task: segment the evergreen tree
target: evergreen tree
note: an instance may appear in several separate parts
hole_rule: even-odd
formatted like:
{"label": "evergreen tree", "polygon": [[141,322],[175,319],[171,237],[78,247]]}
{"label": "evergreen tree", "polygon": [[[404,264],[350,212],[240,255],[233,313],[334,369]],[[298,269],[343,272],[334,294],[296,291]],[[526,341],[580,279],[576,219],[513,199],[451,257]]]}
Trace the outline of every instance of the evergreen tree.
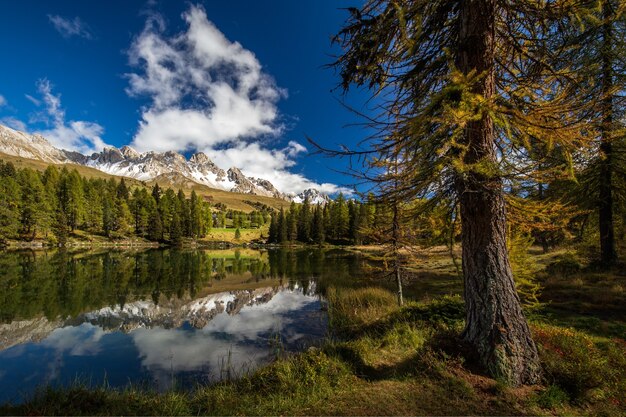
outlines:
{"label": "evergreen tree", "polygon": [[130,210],[126,201],[122,198],[115,198],[115,213],[114,211],[115,218],[114,225],[117,232],[122,235],[127,235],[130,233],[131,227],[133,220],[132,214]]}
{"label": "evergreen tree", "polygon": [[183,235],[182,228],[180,218],[177,212],[174,212],[170,225],[169,234],[169,241],[175,245],[182,245],[182,240]]}
{"label": "evergreen tree", "polygon": [[151,195],[157,204],[157,206],[160,202],[161,195],[162,193],[158,183],[155,183],[152,189]]}
{"label": "evergreen tree", "polygon": [[343,193],[339,193],[335,201],[329,204],[330,208],[330,236],[334,240],[339,241],[337,240],[347,239],[349,228],[349,210]]}
{"label": "evergreen tree", "polygon": [[124,178],[121,178],[121,179],[116,188],[116,195],[118,199],[122,199],[127,202],[128,202],[130,195],[130,193],[126,185]]}
{"label": "evergreen tree", "polygon": [[272,212],[271,217],[269,231],[268,243],[278,243],[279,241],[279,234],[278,215]]}
{"label": "evergreen tree", "polygon": [[319,244],[323,244],[325,240],[324,219],[322,206],[318,205],[315,208],[312,221],[311,233],[311,237],[314,243]]}
{"label": "evergreen tree", "polygon": [[[400,188],[395,192],[397,201],[409,201],[426,193],[433,198],[443,198],[453,194],[458,198],[462,225],[464,292],[466,311],[466,326],[463,337],[488,373],[515,385],[537,382],[540,377],[539,357],[516,293],[506,246],[506,203],[503,184],[505,178],[536,171],[530,148],[534,139],[558,146],[568,155],[581,141],[581,128],[570,68],[558,64],[558,54],[570,49],[554,35],[569,22],[570,12],[579,4],[554,2],[498,2],[494,0],[467,0],[403,1],[369,0],[359,9],[350,9],[350,18],[336,38],[345,50],[335,63],[341,75],[341,84],[346,91],[354,84],[368,87],[382,99],[379,132],[371,141],[373,157],[367,160],[368,167],[378,171],[380,161],[394,160],[401,164]],[[382,169],[381,181],[389,181],[389,172]]]}
{"label": "evergreen tree", "polygon": [[51,225],[52,215],[45,189],[40,177],[39,173],[29,169],[23,169],[17,174],[22,192],[20,201],[21,223],[21,233],[24,238],[31,240],[35,238],[38,231],[46,233]]}
{"label": "evergreen tree", "polygon": [[190,197],[189,205],[190,225],[190,236],[192,237],[199,238],[202,234],[203,223],[202,208],[201,202],[198,198],[197,194],[193,190]]}
{"label": "evergreen tree", "polygon": [[19,185],[15,179],[9,174],[10,169],[7,170],[5,164],[0,164],[0,245],[4,244],[7,239],[16,237],[18,231],[19,217],[19,213],[18,204],[20,192]]}
{"label": "evergreen tree", "polygon": [[310,204],[308,197],[307,197],[300,208],[299,213],[297,229],[298,233],[297,239],[302,242],[307,243],[311,240],[311,228],[312,216]]}
{"label": "evergreen tree", "polygon": [[352,200],[348,202],[349,223],[348,232],[348,236],[351,242],[356,245],[360,245],[362,243],[360,234],[361,224],[359,204]]}
{"label": "evergreen tree", "polygon": [[280,213],[278,219],[278,243],[280,244],[284,243],[288,241],[288,228],[287,219],[285,215],[284,209],[281,207]]}
{"label": "evergreen tree", "polygon": [[298,221],[297,216],[298,218],[298,212],[297,207],[295,202],[292,202],[286,218],[287,226],[287,240],[292,241],[296,241],[298,237]]}
{"label": "evergreen tree", "polygon": [[160,214],[155,205],[155,206],[149,213],[148,235],[148,239],[154,241],[162,241],[164,232],[163,231],[163,226]]}
{"label": "evergreen tree", "polygon": [[71,231],[75,230],[82,220],[84,212],[84,196],[82,182],[82,178],[75,169],[70,172],[64,167],[61,173],[59,188],[59,206],[66,218]]}
{"label": "evergreen tree", "polygon": [[57,211],[53,225],[53,232],[57,240],[58,246],[65,246],[69,237],[70,229],[67,218],[63,210],[59,209]]}
{"label": "evergreen tree", "polygon": [[43,174],[42,179],[47,196],[48,201],[48,205],[52,213],[51,217],[53,218],[53,222],[56,215],[56,211],[59,207],[58,195],[60,178],[60,174],[58,169],[53,165],[49,165],[46,169]]}
{"label": "evergreen tree", "polygon": [[112,196],[107,193],[103,197],[102,215],[102,219],[103,231],[105,236],[110,237],[112,231],[116,230],[116,218],[115,207]]}
{"label": "evergreen tree", "polygon": [[569,63],[573,62],[575,67],[573,72],[580,78],[578,99],[586,108],[585,118],[592,121],[597,132],[593,146],[594,157],[587,161],[581,176],[581,187],[577,187],[574,191],[575,198],[582,207],[596,212],[599,237],[601,266],[610,267],[617,261],[615,222],[614,217],[619,207],[618,202],[626,200],[626,142],[624,136],[626,109],[624,94],[626,90],[626,62],[623,58],[626,53],[626,2],[622,0],[583,1],[587,9],[580,25],[572,25],[565,38],[569,41],[570,52],[563,58]]}

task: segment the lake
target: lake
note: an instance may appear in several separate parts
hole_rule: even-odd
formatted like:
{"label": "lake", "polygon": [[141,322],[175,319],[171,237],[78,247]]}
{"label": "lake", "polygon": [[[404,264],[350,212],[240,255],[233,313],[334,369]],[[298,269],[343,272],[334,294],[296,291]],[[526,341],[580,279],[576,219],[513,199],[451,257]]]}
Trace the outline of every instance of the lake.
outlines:
{"label": "lake", "polygon": [[172,388],[187,388],[245,374],[287,352],[297,351],[321,343],[327,334],[327,316],[320,292],[330,282],[349,282],[362,268],[364,260],[357,254],[336,250],[192,250],[152,249],[148,250],[10,251],[0,252],[0,402],[21,402],[33,394],[38,387],[65,386],[75,383],[97,386],[123,387],[130,384],[160,391]]}

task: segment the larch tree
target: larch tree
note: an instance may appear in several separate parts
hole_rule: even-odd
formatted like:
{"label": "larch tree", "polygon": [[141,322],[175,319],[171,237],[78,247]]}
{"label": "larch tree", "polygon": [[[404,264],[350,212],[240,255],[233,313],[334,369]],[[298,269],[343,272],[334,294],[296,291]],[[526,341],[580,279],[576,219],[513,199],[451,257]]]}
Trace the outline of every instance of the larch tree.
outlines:
{"label": "larch tree", "polygon": [[585,81],[580,84],[579,96],[588,106],[587,118],[593,122],[596,138],[590,157],[585,161],[580,181],[581,187],[576,189],[577,200],[582,206],[596,211],[598,218],[600,257],[602,264],[607,267],[614,265],[617,259],[614,215],[619,202],[626,200],[626,146],[625,139],[626,95],[626,0],[592,0],[584,2],[587,12],[582,16],[580,25],[572,25],[566,37],[570,44],[570,52],[567,56],[568,61],[575,63],[577,71]]}
{"label": "larch tree", "polygon": [[488,373],[513,385],[538,382],[541,372],[538,355],[516,291],[506,245],[507,221],[506,187],[512,178],[532,175],[537,166],[531,151],[533,144],[551,149],[557,145],[567,163],[571,160],[570,152],[584,144],[572,93],[575,81],[569,68],[556,65],[561,48],[553,42],[567,16],[576,12],[576,1],[439,0],[370,0],[362,7],[349,9],[350,17],[335,39],[344,49],[333,65],[338,70],[344,92],[354,85],[368,87],[375,97],[372,101],[381,112],[366,122],[378,132],[369,138],[367,152],[379,159],[398,160],[402,177],[395,194],[397,199],[407,201],[416,198],[456,198],[462,229],[462,258],[466,320],[463,337]]}

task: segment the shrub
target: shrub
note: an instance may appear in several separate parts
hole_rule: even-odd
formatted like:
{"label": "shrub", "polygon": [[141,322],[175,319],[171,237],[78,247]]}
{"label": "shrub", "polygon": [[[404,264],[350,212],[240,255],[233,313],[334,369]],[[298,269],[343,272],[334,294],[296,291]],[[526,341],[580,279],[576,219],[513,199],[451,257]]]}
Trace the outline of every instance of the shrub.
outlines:
{"label": "shrub", "polygon": [[418,320],[441,326],[450,327],[458,324],[464,320],[465,314],[464,303],[462,299],[459,295],[449,296],[447,295],[431,301],[427,303],[423,303],[411,305],[401,311],[400,314],[407,320],[413,321]]}
{"label": "shrub", "polygon": [[302,391],[319,391],[336,387],[348,372],[344,364],[338,360],[329,356],[316,348],[288,359],[279,361],[272,365],[261,369],[251,376],[248,380],[250,391],[258,393],[266,393],[270,392],[281,393],[294,393]]}
{"label": "shrub", "polygon": [[567,393],[557,385],[549,385],[546,389],[541,392],[536,398],[537,404],[543,408],[554,408],[562,405],[569,401],[569,397]]}
{"label": "shrub", "polygon": [[554,261],[549,264],[546,268],[546,272],[551,275],[563,276],[564,277],[570,276],[575,273],[581,270],[582,266],[575,254],[570,252],[557,256]]}
{"label": "shrub", "polygon": [[589,390],[600,387],[610,376],[610,372],[605,355],[594,343],[590,337],[572,329],[543,325],[534,328],[534,336],[538,346],[540,355],[548,381],[561,387],[575,399],[582,399]]}

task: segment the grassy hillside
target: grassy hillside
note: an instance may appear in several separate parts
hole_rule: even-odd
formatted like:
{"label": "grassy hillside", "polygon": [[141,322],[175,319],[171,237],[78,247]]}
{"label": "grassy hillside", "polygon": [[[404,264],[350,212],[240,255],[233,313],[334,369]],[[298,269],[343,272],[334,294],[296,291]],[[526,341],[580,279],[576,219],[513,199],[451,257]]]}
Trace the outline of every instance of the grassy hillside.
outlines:
{"label": "grassy hillside", "polygon": [[[287,208],[290,203],[284,200],[275,198],[248,194],[234,193],[216,189],[200,184],[180,176],[176,176],[175,178],[165,179],[161,177],[156,181],[144,182],[129,178],[124,177],[128,186],[153,186],[154,182],[158,182],[161,187],[178,189],[181,188],[188,194],[194,189],[198,195],[210,200],[211,203],[221,203],[230,209],[246,212],[251,212],[256,208],[248,202],[256,203],[260,203],[276,209],[283,207]],[[0,159],[8,162],[12,162],[17,168],[29,168],[41,171],[45,170],[50,163],[42,161],[24,158],[0,153]],[[97,178],[108,179],[112,177],[119,179],[120,177],[111,175],[90,167],[74,164],[55,164],[58,168],[66,167],[69,169],[76,169],[80,175],[89,178]]]}

